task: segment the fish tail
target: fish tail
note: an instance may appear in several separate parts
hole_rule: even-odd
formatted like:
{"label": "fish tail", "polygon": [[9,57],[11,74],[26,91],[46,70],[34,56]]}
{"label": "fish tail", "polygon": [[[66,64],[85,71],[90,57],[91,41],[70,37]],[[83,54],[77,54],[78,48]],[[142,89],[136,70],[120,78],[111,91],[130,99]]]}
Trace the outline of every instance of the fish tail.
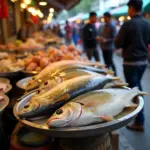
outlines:
{"label": "fish tail", "polygon": [[141,95],[144,96],[149,94],[146,92],[140,91],[138,87],[134,87],[132,90],[133,92],[137,92],[139,94],[137,95]]}

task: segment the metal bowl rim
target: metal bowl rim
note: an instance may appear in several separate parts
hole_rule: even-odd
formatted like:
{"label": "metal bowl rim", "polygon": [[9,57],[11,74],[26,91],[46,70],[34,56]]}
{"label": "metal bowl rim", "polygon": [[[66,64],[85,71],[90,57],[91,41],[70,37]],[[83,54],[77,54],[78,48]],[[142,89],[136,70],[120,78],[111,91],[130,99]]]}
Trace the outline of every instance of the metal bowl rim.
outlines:
{"label": "metal bowl rim", "polygon": [[[132,118],[141,111],[144,105],[144,101],[142,97],[143,96],[138,96],[139,102],[139,104],[137,108],[131,113],[123,117],[116,120],[110,121],[111,122],[102,123],[91,125],[84,126],[80,127],[76,127],[62,128],[51,128],[47,129],[41,128],[41,125],[35,125],[35,123],[33,123],[27,120],[21,120],[17,115],[17,111],[16,111],[19,106],[21,102],[21,101],[17,103],[16,104],[14,107],[13,111],[16,118],[26,125],[30,127],[38,129],[43,130],[50,132],[65,132],[65,131],[69,132],[69,131],[71,132],[76,131],[74,132],[79,131],[77,132],[87,131],[95,129],[99,129],[99,128],[111,126],[115,124],[117,124],[123,121],[125,121],[131,118]],[[34,92],[32,93],[26,97],[21,100],[23,100],[29,97],[33,94],[34,94]]]}

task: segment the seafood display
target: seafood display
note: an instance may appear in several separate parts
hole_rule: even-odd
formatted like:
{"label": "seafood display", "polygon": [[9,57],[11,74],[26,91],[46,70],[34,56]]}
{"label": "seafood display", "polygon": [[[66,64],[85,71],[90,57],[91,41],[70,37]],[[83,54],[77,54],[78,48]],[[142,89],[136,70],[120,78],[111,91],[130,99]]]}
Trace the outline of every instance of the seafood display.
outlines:
{"label": "seafood display", "polygon": [[132,102],[133,98],[139,95],[143,95],[147,94],[138,90],[138,88],[134,88],[130,90],[124,89],[107,89],[89,92],[74,99],[56,111],[50,118],[47,123],[49,127],[72,127],[89,125],[95,123],[99,123],[105,121],[110,121],[114,120],[114,117],[121,113],[125,107],[137,107],[137,104],[136,104]]}
{"label": "seafood display", "polygon": [[83,61],[87,61],[89,60],[85,57],[81,57],[81,52],[78,50],[73,46],[69,46],[67,47],[62,48],[60,47],[59,49],[53,48],[49,48],[46,53],[46,51],[40,51],[34,54],[35,55],[30,55],[26,58],[24,59],[25,65],[26,72],[27,71],[35,71],[39,72],[47,66],[52,63],[63,60],[74,60]]}
{"label": "seafood display", "polygon": [[87,76],[76,77],[76,78],[65,81],[56,86],[47,92],[33,96],[29,102],[29,103],[24,106],[20,112],[18,112],[18,116],[22,118],[38,117],[47,114],[52,114],[55,110],[59,108],[66,103],[72,99],[80,95],[85,93],[96,89],[100,89],[104,88],[107,84],[116,80],[118,80],[118,78],[114,77],[104,77],[92,75],[85,75]]}
{"label": "seafood display", "polygon": [[1,51],[5,51],[7,50],[9,52],[13,52],[11,51],[16,52],[21,52],[33,50],[39,49],[43,49],[45,47],[41,44],[40,44],[33,39],[31,38],[30,38],[25,42],[23,43],[22,41],[18,40],[14,42],[9,43],[5,45],[0,45],[0,49]]}
{"label": "seafood display", "polygon": [[44,69],[37,75],[32,78],[32,79],[28,81],[28,83],[26,87],[28,87],[25,89],[30,90],[34,89],[38,87],[39,87],[40,84],[43,83],[48,80],[53,79],[57,79],[57,76],[59,80],[59,77],[63,74],[65,73],[62,73],[68,70],[79,69],[91,71],[96,72],[102,74],[106,74],[110,72],[106,69],[103,69],[92,67],[89,66],[93,66],[97,64],[93,63],[86,62],[74,61],[60,61],[55,63],[54,63],[50,65],[49,65]]}
{"label": "seafood display", "polygon": [[6,93],[10,91],[12,87],[9,80],[5,78],[0,78],[0,93]]}
{"label": "seafood display", "polygon": [[15,72],[20,70],[24,67],[24,63],[20,60],[16,61],[17,60],[8,59],[4,59],[0,61],[0,73],[11,72]]}
{"label": "seafood display", "polygon": [[0,93],[0,114],[8,104],[9,102],[9,98],[5,95],[2,93]]}

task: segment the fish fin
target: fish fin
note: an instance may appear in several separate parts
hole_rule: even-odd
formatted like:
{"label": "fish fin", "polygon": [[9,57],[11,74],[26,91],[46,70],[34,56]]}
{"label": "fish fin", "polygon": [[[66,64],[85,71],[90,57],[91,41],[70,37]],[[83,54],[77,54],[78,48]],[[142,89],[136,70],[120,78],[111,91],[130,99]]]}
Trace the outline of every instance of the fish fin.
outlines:
{"label": "fish fin", "polygon": [[113,121],[115,119],[113,117],[108,115],[103,115],[105,116],[101,116],[97,117],[105,121]]}
{"label": "fish fin", "polygon": [[140,91],[138,87],[135,87],[131,90],[136,91],[138,91],[138,95],[145,96],[146,95],[150,95],[146,92]]}
{"label": "fish fin", "polygon": [[86,104],[84,104],[84,106],[85,108],[90,107],[92,107],[96,104],[94,102],[90,102]]}
{"label": "fish fin", "polygon": [[70,94],[65,94],[61,96],[55,101],[58,102],[68,100],[70,98]]}

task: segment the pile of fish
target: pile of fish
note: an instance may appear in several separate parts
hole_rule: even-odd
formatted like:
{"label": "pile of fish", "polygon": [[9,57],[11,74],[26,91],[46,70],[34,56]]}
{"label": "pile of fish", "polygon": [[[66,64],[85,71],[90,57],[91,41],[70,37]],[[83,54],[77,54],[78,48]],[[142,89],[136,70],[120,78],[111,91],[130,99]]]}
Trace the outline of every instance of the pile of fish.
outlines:
{"label": "pile of fish", "polygon": [[[98,123],[104,121],[111,121],[117,115],[122,112],[125,107],[137,107],[137,105],[132,102],[133,98],[139,95],[144,95],[145,93],[140,91],[136,88],[129,90],[121,88],[128,84],[122,82],[118,77],[115,77],[109,74],[109,71],[100,65],[92,63],[86,63],[75,61],[61,61],[47,67],[37,75],[32,78],[27,85],[28,89],[29,90],[37,88],[36,90],[36,94],[32,96],[28,103],[24,105],[24,106],[21,110],[17,112],[18,117],[22,119],[28,119],[46,116],[50,117],[47,122],[48,127],[61,127],[80,126],[89,125],[94,123]],[[98,65],[100,67],[94,67]]]}

